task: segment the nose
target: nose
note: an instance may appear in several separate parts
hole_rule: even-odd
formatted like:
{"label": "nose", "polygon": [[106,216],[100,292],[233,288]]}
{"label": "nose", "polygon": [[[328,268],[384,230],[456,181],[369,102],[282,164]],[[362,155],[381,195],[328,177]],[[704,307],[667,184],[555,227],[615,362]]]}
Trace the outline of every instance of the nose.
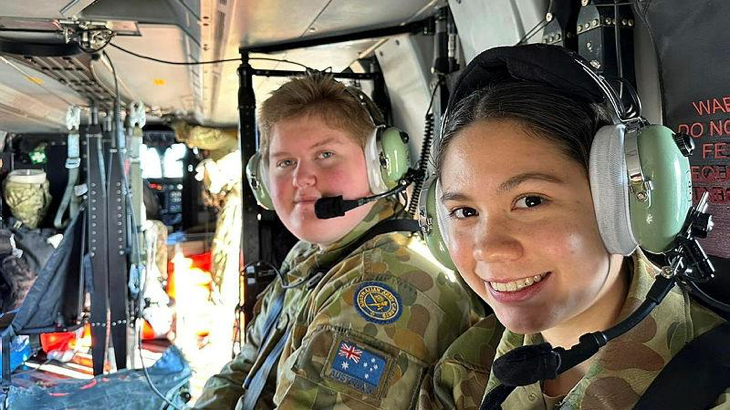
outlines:
{"label": "nose", "polygon": [[480,221],[479,228],[474,231],[474,242],[473,256],[476,261],[489,263],[508,262],[518,260],[524,253],[524,249],[515,232],[509,223],[505,222],[491,221],[492,222]]}
{"label": "nose", "polygon": [[293,175],[292,182],[295,187],[300,188],[311,186],[316,183],[316,175],[312,167],[304,161],[300,161],[297,166]]}

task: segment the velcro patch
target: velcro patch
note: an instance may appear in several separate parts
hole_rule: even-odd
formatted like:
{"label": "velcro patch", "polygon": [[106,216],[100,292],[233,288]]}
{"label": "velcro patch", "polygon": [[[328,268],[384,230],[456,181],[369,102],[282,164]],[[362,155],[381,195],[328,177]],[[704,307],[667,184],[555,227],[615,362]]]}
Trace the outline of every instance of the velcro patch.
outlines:
{"label": "velcro patch", "polygon": [[367,395],[378,396],[387,377],[390,361],[388,356],[369,347],[344,339],[340,339],[335,349],[331,354],[324,372],[326,377],[348,386]]}
{"label": "velcro patch", "polygon": [[395,290],[383,283],[377,282],[364,282],[359,286],[354,294],[354,304],[359,314],[366,320],[373,323],[382,324],[387,324],[395,322],[400,316],[402,312],[402,304],[400,296]]}

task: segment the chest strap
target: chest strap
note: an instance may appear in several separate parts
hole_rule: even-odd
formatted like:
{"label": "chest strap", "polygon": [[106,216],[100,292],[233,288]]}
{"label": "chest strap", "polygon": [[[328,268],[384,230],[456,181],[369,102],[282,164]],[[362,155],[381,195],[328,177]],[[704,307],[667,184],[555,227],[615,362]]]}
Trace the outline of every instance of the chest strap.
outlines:
{"label": "chest strap", "polygon": [[[420,228],[417,220],[403,219],[386,219],[373,226],[355,241],[344,248],[335,262],[330,265],[317,267],[311,271],[310,276],[306,282],[308,287],[314,287],[319,282],[326,272],[346,258],[354,251],[368,241],[379,235],[392,232],[418,232]],[[243,403],[243,410],[253,410],[260,397],[272,369],[279,360],[291,332],[291,327],[289,327],[264,362],[254,373],[247,376],[243,386],[246,390]],[[272,335],[275,326],[282,314],[286,289],[283,289],[272,304],[264,325],[265,336],[259,349],[266,345]]]}
{"label": "chest strap", "polygon": [[636,404],[634,410],[667,409],[671,408],[682,409],[700,409],[709,408],[715,401],[730,385],[730,322],[726,322],[692,340],[679,351],[662,370]]}

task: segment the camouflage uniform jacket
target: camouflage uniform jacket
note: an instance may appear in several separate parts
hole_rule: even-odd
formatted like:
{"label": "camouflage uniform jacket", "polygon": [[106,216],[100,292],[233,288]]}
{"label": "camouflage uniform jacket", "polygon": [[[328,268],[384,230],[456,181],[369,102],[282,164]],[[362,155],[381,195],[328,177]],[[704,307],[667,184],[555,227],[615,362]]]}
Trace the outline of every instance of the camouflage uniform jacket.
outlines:
{"label": "camouflage uniform jacket", "polygon": [[[539,383],[516,388],[502,405],[503,409],[529,410],[562,409],[620,410],[632,408],[666,364],[686,343],[723,322],[716,314],[690,300],[686,292],[675,286],[662,303],[640,324],[625,334],[611,341],[598,352],[587,373],[564,398],[557,399],[544,396]],[[419,409],[478,409],[486,391],[490,391],[500,383],[491,371],[491,365],[494,359],[519,346],[545,342],[540,335],[520,335],[505,329],[493,315],[482,320],[470,329],[451,346],[429,375],[424,378],[419,399]],[[658,270],[638,251],[633,255],[634,267],[628,295],[620,314],[621,320],[638,308],[653,283],[653,277]],[[713,409],[730,409],[730,389],[717,398]]]}
{"label": "camouflage uniform jacket", "polygon": [[369,240],[348,256],[340,254],[343,247],[355,240],[375,224],[394,215],[406,216],[399,205],[397,211],[394,202],[381,199],[355,229],[338,242],[324,248],[304,242],[297,243],[281,266],[291,284],[307,278],[312,269],[336,263],[317,284],[304,285],[286,290],[283,312],[269,338],[263,334],[264,323],[275,300],[282,291],[281,280],[274,281],[259,299],[257,316],[247,330],[246,344],[240,354],[207,382],[195,408],[216,409],[242,409],[246,390],[242,385],[247,375],[253,375],[282,337],[288,337],[277,368],[273,368],[255,409],[279,408],[284,409],[404,409],[415,407],[420,381],[427,369],[439,359],[451,343],[484,314],[481,303],[456,274],[436,264],[419,237],[400,232],[386,233]]}

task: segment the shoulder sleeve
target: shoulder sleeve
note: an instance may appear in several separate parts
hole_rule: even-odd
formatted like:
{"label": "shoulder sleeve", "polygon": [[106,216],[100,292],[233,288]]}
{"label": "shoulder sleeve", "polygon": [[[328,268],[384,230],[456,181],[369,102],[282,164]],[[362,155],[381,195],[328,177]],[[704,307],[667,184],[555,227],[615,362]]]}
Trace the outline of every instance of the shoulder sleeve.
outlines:
{"label": "shoulder sleeve", "polygon": [[393,242],[347,259],[319,285],[309,308],[297,319],[290,346],[291,354],[279,367],[280,375],[275,401],[281,409],[366,408],[402,409],[414,407],[418,397],[419,385],[428,367],[437,361],[452,341],[468,327],[477,308],[470,293],[433,263]]}
{"label": "shoulder sleeve", "polygon": [[504,329],[495,316],[493,315],[479,321],[453,343],[424,379],[420,386],[418,408],[423,410],[434,409],[478,409],[485,392],[496,349]]}
{"label": "shoulder sleeve", "polygon": [[244,393],[243,382],[250,371],[257,356],[263,340],[264,325],[273,299],[281,290],[275,281],[265,290],[254,309],[256,317],[246,331],[246,342],[243,346],[241,352],[230,362],[223,367],[219,373],[211,377],[206,383],[201,394],[193,408],[211,410],[224,409],[228,410],[233,408]]}

